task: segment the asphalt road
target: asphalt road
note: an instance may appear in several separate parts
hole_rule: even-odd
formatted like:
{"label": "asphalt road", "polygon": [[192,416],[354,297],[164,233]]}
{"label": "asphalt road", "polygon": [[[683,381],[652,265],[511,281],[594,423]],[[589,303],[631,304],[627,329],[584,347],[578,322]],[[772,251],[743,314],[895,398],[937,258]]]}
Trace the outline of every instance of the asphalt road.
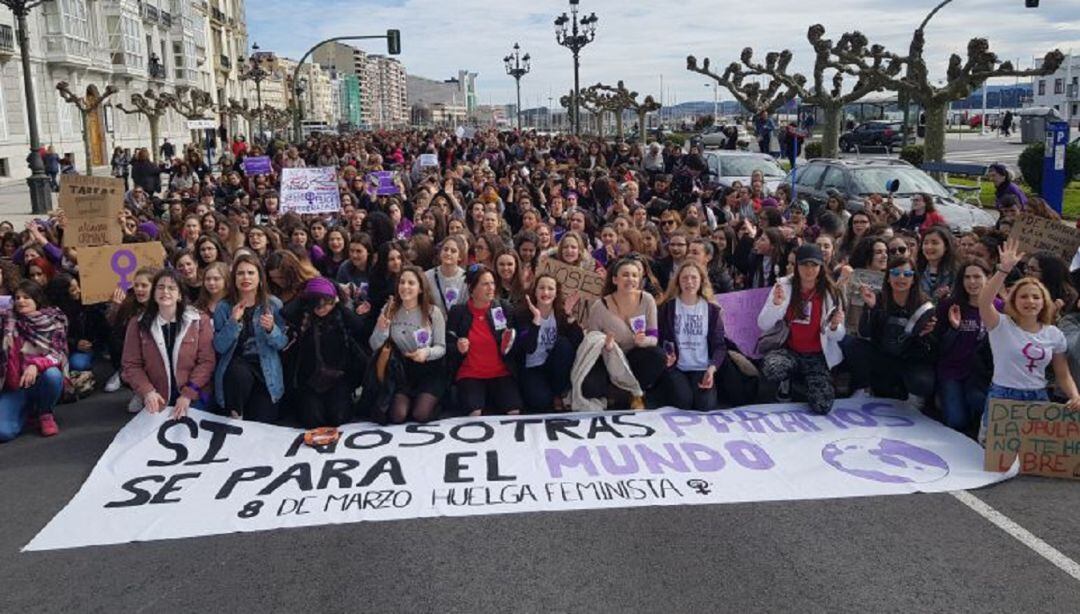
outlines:
{"label": "asphalt road", "polygon": [[[18,551],[70,500],[125,420],[125,393],[101,394],[58,410],[62,433],[50,441],[31,434],[0,447],[0,518],[0,612],[111,611],[195,612],[384,611],[778,611],[1040,612],[1073,610],[1080,601],[1080,583],[948,494],[789,502],[527,514],[349,524],[32,553]],[[977,496],[1074,560],[1080,560],[1080,534],[1074,522],[1080,505],[1080,483],[1023,477],[976,492]]]}

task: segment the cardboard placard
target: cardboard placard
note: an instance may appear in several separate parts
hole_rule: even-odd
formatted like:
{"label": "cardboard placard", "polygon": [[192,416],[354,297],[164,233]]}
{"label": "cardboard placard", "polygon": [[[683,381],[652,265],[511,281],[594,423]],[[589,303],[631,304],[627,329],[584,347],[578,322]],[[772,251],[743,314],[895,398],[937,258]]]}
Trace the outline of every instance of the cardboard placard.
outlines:
{"label": "cardboard placard", "polygon": [[563,295],[576,291],[580,294],[580,299],[575,306],[574,315],[577,321],[584,323],[587,318],[589,304],[602,297],[605,279],[603,275],[583,269],[577,266],[570,265],[549,257],[541,259],[536,275],[549,275],[555,278]]}
{"label": "cardboard placard", "polygon": [[860,291],[861,285],[866,285],[875,292],[880,292],[883,286],[885,278],[885,273],[880,271],[875,271],[867,269],[855,269],[853,273],[848,291],[849,304],[861,307],[865,304]]}
{"label": "cardboard placard", "polygon": [[421,154],[420,159],[420,168],[433,167],[438,167],[439,165],[438,158],[436,154]]}
{"label": "cardboard placard", "polygon": [[1067,263],[1071,261],[1080,246],[1080,231],[1073,226],[1064,224],[1058,220],[1047,219],[1027,214],[1021,214],[1013,225],[1009,236],[1019,241],[1021,251],[1028,257],[1039,251],[1048,251],[1059,256]]}
{"label": "cardboard placard", "polygon": [[761,332],[757,324],[757,318],[772,291],[772,287],[760,288],[720,294],[714,296],[714,302],[721,307],[725,335],[736,344],[741,352],[752,358],[761,358],[755,349]]}
{"label": "cardboard placard", "polygon": [[160,242],[149,242],[82,248],[78,252],[82,296],[82,304],[87,305],[109,301],[117,287],[127,290],[131,285],[135,272],[140,268],[149,266],[162,267],[164,262],[165,250]]}
{"label": "cardboard placard", "polygon": [[1020,473],[1068,479],[1080,479],[1080,411],[1069,410],[1065,405],[1046,402],[1015,401],[1002,399],[989,399],[988,427],[985,451],[985,470],[990,471],[1007,471],[1018,456],[1020,460]]}
{"label": "cardboard placard", "polygon": [[60,176],[60,185],[59,206],[67,216],[68,224],[64,234],[64,246],[84,247],[121,244],[123,236],[118,219],[123,206],[124,192],[124,184],[122,179],[107,177],[93,177],[73,174]]}
{"label": "cardboard placard", "polygon": [[336,168],[331,167],[318,167],[314,168],[282,168],[280,210],[285,211],[293,211],[302,214],[336,212],[340,210],[340,195],[338,188]]}

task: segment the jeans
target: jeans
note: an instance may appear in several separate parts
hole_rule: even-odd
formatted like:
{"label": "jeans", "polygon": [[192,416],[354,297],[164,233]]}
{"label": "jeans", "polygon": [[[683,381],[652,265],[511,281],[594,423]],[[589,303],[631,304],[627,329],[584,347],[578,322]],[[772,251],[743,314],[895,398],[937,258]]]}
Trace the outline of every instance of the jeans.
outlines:
{"label": "jeans", "polygon": [[566,338],[558,337],[544,364],[535,367],[522,369],[520,385],[526,410],[531,413],[546,413],[552,411],[555,398],[564,395],[570,388],[570,373],[575,356],[574,348]]}
{"label": "jeans", "polygon": [[71,353],[69,357],[69,369],[72,371],[91,371],[93,360],[93,353],[77,351]]}
{"label": "jeans", "polygon": [[1049,401],[1049,395],[1047,389],[1043,388],[1039,389],[1019,389],[1002,386],[992,383],[988,389],[978,436],[979,443],[984,446],[988,429],[989,403],[991,399],[995,398],[1019,401]]}
{"label": "jeans", "polygon": [[29,412],[34,410],[34,415],[50,414],[60,398],[63,387],[63,376],[58,368],[52,367],[39,375],[34,385],[29,388],[0,392],[0,443],[15,439],[21,432]]}
{"label": "jeans", "polygon": [[960,432],[965,432],[978,421],[983,411],[987,398],[986,393],[972,377],[963,380],[945,379],[939,379],[939,396],[944,423],[951,428]]}
{"label": "jeans", "polygon": [[700,411],[712,411],[716,409],[718,404],[718,387],[719,375],[714,375],[714,382],[712,388],[702,389],[698,386],[705,375],[705,371],[685,372],[673,367],[667,371],[664,377],[667,404],[682,409]]}

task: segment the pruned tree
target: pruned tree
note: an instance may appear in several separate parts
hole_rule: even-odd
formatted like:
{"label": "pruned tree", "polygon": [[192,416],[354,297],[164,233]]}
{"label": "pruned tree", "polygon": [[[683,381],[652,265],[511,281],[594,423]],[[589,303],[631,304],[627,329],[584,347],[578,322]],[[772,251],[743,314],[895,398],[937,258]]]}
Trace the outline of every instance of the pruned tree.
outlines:
{"label": "pruned tree", "polygon": [[[177,95],[173,101],[173,109],[188,120],[205,119],[213,119],[206,116],[206,112],[214,107],[213,97],[209,92],[196,88],[190,88],[187,96]],[[199,135],[200,130],[191,130],[191,137],[192,143],[199,143],[203,140]]]}
{"label": "pruned tree", "polygon": [[[763,111],[772,113],[798,96],[798,90],[774,78],[770,78],[767,86],[752,80],[747,82],[747,77],[768,76],[758,71],[745,69],[740,64],[733,62],[726,67],[723,73],[717,73],[711,70],[709,58],[704,58],[699,66],[696,57],[691,55],[687,57],[687,70],[709,77],[728,90],[739,103],[751,113],[755,115]],[[766,66],[774,72],[786,72],[793,56],[788,50],[777,54],[769,54],[766,60]]]}
{"label": "pruned tree", "polygon": [[620,120],[618,124],[620,136],[622,136],[621,115],[623,109],[633,110],[638,116],[639,136],[644,144],[646,126],[645,126],[648,113],[658,111],[662,105],[654,100],[651,95],[646,97],[642,102],[637,100],[638,92],[628,90],[621,79],[614,88],[597,84],[597,88],[604,89],[618,96],[621,104],[620,112]]}
{"label": "pruned tree", "polygon": [[632,107],[633,99],[637,96],[637,92],[630,92],[620,79],[615,87],[598,83],[591,88],[596,90],[598,100],[605,111],[613,113],[616,119],[616,131],[620,139],[624,137],[623,114]]}
{"label": "pruned tree", "polygon": [[[938,86],[932,82],[924,56],[925,40],[923,26],[914,32],[907,57],[887,52],[879,46],[868,47],[854,43],[847,47],[837,47],[837,55],[855,70],[880,77],[885,88],[898,92],[901,98],[908,98],[922,106],[925,116],[924,161],[943,161],[945,152],[946,113],[950,102],[965,99],[990,78],[1043,76],[1055,72],[1064,60],[1064,55],[1059,49],[1047,53],[1038,67],[1020,71],[1008,61],[1000,61],[997,55],[990,51],[988,40],[974,37],[967,43],[966,58],[953,53],[949,60],[945,82]],[[903,64],[907,67],[903,75],[891,70],[897,64]],[[874,61],[877,55],[889,60],[889,64],[879,64]]]}
{"label": "pruned tree", "polygon": [[257,107],[251,107],[248,100],[239,101],[233,98],[228,98],[228,105],[222,105],[219,111],[231,118],[241,117],[247,123],[249,133],[260,115],[260,109]]}
{"label": "pruned tree", "polygon": [[598,104],[594,92],[591,87],[580,90],[580,94],[577,98],[577,109],[572,108],[573,106],[574,96],[572,91],[568,94],[560,97],[560,104],[570,112],[575,115],[581,111],[587,111],[596,121],[598,136],[603,136],[603,114],[605,110]]}
{"label": "pruned tree", "polygon": [[260,109],[264,120],[271,129],[275,133],[289,129],[292,125],[296,109],[291,105],[285,109],[274,107],[264,106]]}
{"label": "pruned tree", "polygon": [[72,104],[80,111],[82,122],[82,134],[85,156],[85,171],[87,175],[93,175],[93,171],[90,140],[90,130],[89,121],[91,114],[95,114],[105,99],[119,91],[111,84],[107,85],[104,91],[100,93],[96,85],[91,84],[87,86],[85,96],[78,96],[71,91],[69,85],[65,80],[57,83],[56,88],[65,102]]}
{"label": "pruned tree", "polygon": [[[740,59],[743,66],[756,73],[767,75],[797,93],[802,103],[813,105],[821,109],[824,117],[822,151],[823,157],[836,157],[839,152],[839,139],[845,106],[854,103],[872,92],[884,89],[885,81],[900,74],[904,63],[889,55],[881,45],[869,46],[867,38],[858,31],[843,34],[836,43],[824,37],[825,29],[820,23],[808,28],[807,38],[814,50],[815,56],[812,78],[808,79],[800,73],[789,73],[783,57],[790,57],[790,51],[768,53],[764,64],[754,61],[752,48],[743,49]],[[848,58],[853,50],[869,61],[873,70],[863,71]],[[845,92],[845,81],[856,80]]]}
{"label": "pruned tree", "polygon": [[159,162],[159,130],[160,120],[175,104],[175,95],[168,92],[157,92],[148,88],[145,93],[132,93],[131,102],[135,109],[128,109],[122,104],[117,105],[117,108],[126,114],[138,114],[146,117],[150,126],[152,156],[155,163]]}

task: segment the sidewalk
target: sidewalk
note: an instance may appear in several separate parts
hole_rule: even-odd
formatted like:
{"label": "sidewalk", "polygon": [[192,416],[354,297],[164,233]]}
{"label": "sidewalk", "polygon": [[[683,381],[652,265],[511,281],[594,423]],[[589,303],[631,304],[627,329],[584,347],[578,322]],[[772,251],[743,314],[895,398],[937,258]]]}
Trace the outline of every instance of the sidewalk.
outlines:
{"label": "sidewalk", "polygon": [[[35,215],[31,213],[31,206],[28,186],[25,179],[18,179],[0,186],[0,221],[6,220],[14,224],[16,230],[22,230],[27,221],[44,215]],[[94,176],[109,176],[110,167],[104,166],[94,168]],[[50,210],[57,207],[57,195],[54,193]]]}

